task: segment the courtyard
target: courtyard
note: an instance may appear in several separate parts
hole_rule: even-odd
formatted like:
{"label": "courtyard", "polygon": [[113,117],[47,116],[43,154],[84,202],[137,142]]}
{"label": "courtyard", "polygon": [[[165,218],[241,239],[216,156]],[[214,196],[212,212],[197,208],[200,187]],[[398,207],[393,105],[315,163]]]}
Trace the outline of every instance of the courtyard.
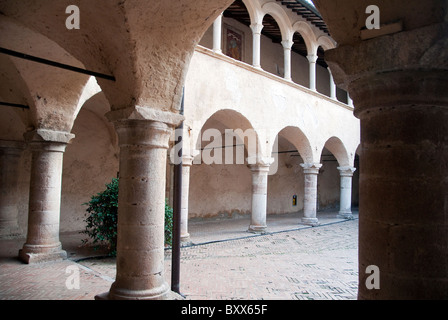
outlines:
{"label": "courtyard", "polygon": [[[354,211],[354,220],[338,219],[335,211],[318,212],[320,227],[311,227],[298,224],[299,219],[298,214],[288,214],[268,217],[268,235],[254,235],[246,232],[248,225],[247,217],[230,219],[194,221],[190,222],[191,245],[182,248],[180,293],[188,300],[356,300],[358,288],[358,212]],[[64,261],[31,265],[22,264],[17,257],[17,253],[23,243],[24,239],[1,240],[0,253],[0,300],[93,300],[94,296],[108,291],[115,278],[116,270],[116,259],[104,257],[101,252],[81,245],[82,235],[75,233],[61,234],[61,241],[70,259]],[[165,278],[169,283],[171,272],[171,252],[168,248],[165,252]],[[70,278],[73,270],[79,270],[79,280],[78,287],[70,287]]]}

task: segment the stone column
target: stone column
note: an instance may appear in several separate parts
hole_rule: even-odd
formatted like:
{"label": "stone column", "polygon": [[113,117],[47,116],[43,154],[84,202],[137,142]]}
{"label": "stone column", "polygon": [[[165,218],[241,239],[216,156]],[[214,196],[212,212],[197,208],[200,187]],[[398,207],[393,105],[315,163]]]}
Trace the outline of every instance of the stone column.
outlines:
{"label": "stone column", "polygon": [[283,40],[282,43],[284,51],[284,79],[290,81],[291,81],[291,50],[293,43],[293,41],[289,40]]}
{"label": "stone column", "polygon": [[222,22],[223,14],[222,14],[218,16],[218,18],[214,21],[213,26],[213,51],[216,53],[222,53]]}
{"label": "stone column", "polygon": [[145,120],[125,120],[113,122],[119,139],[120,155],[120,171],[118,223],[117,264],[117,273],[116,280],[112,286],[107,298],[114,300],[155,299],[163,299],[168,297],[170,290],[164,276],[164,221],[165,199],[166,163],[169,138],[172,131],[169,126],[161,122]]}
{"label": "stone column", "polygon": [[17,186],[18,182],[20,158],[25,147],[25,143],[18,141],[8,141],[0,140],[0,209],[0,237],[17,234],[20,232],[18,222],[18,206],[19,198],[17,192]]}
{"label": "stone column", "polygon": [[314,226],[320,225],[317,218],[317,182],[319,171],[322,166],[321,164],[306,163],[301,165],[304,170],[305,183],[304,194],[304,216],[302,219],[302,224]]}
{"label": "stone column", "polygon": [[99,295],[95,299],[128,300],[145,300],[168,299],[172,297],[171,292],[164,275],[164,244],[166,165],[169,139],[173,130],[183,119],[182,115],[137,106],[122,110],[109,112],[106,116],[114,125],[117,133],[120,150],[119,164],[120,176],[118,208],[117,267],[116,279],[109,292]]}
{"label": "stone column", "polygon": [[261,234],[266,233],[267,226],[266,222],[267,214],[267,191],[268,177],[270,164],[258,164],[252,165],[250,167],[252,175],[252,204],[251,223],[249,227],[248,231],[254,233],[259,233]]}
{"label": "stone column", "polygon": [[190,173],[194,158],[191,156],[187,156],[183,155],[182,182],[182,190],[181,213],[181,242],[186,243],[190,242],[190,235],[188,231],[189,202]]}
{"label": "stone column", "polygon": [[19,252],[20,259],[26,263],[36,263],[66,259],[66,253],[62,248],[59,238],[62,173],[63,165],[63,155],[67,145],[74,135],[68,133],[43,130],[37,130],[25,134],[25,138],[32,153],[32,159],[30,183],[28,224],[27,239],[23,247]]}
{"label": "stone column", "polygon": [[352,192],[352,179],[353,175],[357,168],[351,167],[338,167],[340,174],[341,181],[340,186],[340,210],[338,214],[338,218],[349,219],[353,219],[351,208]]}
{"label": "stone column", "polygon": [[330,98],[334,100],[337,100],[336,88],[336,84],[335,84],[333,76],[331,71],[328,67],[328,69],[330,80]]}
{"label": "stone column", "polygon": [[[448,146],[448,96],[446,92],[448,85],[448,60],[444,59],[448,27],[445,22],[372,39],[348,46],[342,46],[328,52],[327,59],[341,73],[335,79],[347,85],[355,105],[355,114],[361,121],[363,154],[360,160],[359,278],[359,299],[445,299],[448,295]],[[369,288],[366,283],[370,274],[365,271],[373,265],[379,268],[380,290]]]}
{"label": "stone column", "polygon": [[251,28],[253,37],[253,59],[252,63],[253,67],[260,69],[261,69],[261,60],[260,56],[261,44],[261,32],[263,28],[263,24],[255,23],[256,24],[251,24]]}
{"label": "stone column", "polygon": [[352,107],[354,106],[353,101],[351,98],[349,93],[347,91],[347,102],[348,100],[347,105],[351,107]]}
{"label": "stone column", "polygon": [[317,55],[308,55],[307,58],[309,62],[309,89],[316,91],[316,64],[318,57]]}

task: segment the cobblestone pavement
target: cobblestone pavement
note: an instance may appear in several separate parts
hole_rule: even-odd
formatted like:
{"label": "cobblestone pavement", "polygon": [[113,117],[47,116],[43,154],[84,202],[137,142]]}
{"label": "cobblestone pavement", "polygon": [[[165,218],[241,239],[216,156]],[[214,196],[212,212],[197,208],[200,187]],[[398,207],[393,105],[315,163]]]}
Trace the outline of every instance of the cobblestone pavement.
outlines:
{"label": "cobblestone pavement", "polygon": [[[209,224],[209,243],[182,248],[181,271],[181,293],[191,300],[273,299],[292,300],[347,300],[356,299],[358,279],[357,273],[358,219],[348,221],[338,221],[326,220],[329,224],[314,228],[303,227],[293,230],[275,233],[256,237],[237,231],[231,236],[227,235],[227,239],[217,238],[213,228],[226,228],[224,223]],[[95,295],[108,291],[115,277],[115,259],[103,258],[73,261],[88,256],[74,244],[64,246],[71,258],[66,261],[36,265],[23,265],[14,257],[22,244],[15,240],[2,240],[1,244],[0,257],[0,299],[91,300]],[[79,268],[80,276],[80,289],[69,290],[66,285],[73,266]],[[171,252],[166,250],[165,277],[169,283],[171,270]],[[206,235],[202,234],[200,238],[191,237],[194,243],[207,241]]]}

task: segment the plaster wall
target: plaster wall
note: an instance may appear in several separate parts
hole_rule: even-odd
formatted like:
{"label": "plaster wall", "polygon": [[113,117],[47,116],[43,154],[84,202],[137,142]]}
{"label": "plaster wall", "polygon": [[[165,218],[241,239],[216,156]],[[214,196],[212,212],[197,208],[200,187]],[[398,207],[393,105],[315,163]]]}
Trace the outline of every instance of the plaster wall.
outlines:
{"label": "plaster wall", "polygon": [[[304,181],[303,170],[299,165],[305,161],[300,157],[292,157],[288,154],[277,154],[271,153],[279,132],[289,126],[298,127],[306,136],[312,152],[307,161],[321,162],[321,157],[326,141],[332,137],[339,137],[347,151],[347,162],[353,165],[355,152],[359,144],[359,123],[348,106],[334,101],[300,86],[288,82],[265,71],[256,70],[248,65],[222,55],[218,55],[205,48],[198,47],[193,57],[187,79],[185,106],[185,126],[188,133],[185,143],[189,145],[191,154],[205,145],[200,141],[201,131],[212,123],[216,124],[213,115],[220,111],[219,121],[223,121],[226,111],[228,116],[227,127],[238,130],[241,123],[249,123],[257,133],[261,142],[260,146],[264,157],[274,157],[274,170],[268,178],[268,214],[275,214],[297,212],[303,210],[303,199]],[[228,217],[237,214],[249,214],[251,210],[251,174],[247,165],[208,165],[204,164],[195,165],[191,168],[190,191],[190,218]],[[332,161],[325,162],[319,178],[319,193],[320,209],[337,206],[339,202],[340,180],[338,168],[340,165],[333,156]],[[290,141],[289,149],[300,148],[303,141]],[[298,206],[291,205],[293,195],[298,195]]]}
{"label": "plaster wall", "polygon": [[258,135],[262,156],[271,157],[276,137],[281,130],[289,126],[299,128],[306,138],[305,142],[299,140],[290,142],[300,149],[304,144],[308,144],[310,153],[306,155],[301,154],[305,161],[318,163],[326,141],[332,137],[338,137],[347,151],[343,156],[347,163],[342,165],[353,164],[356,150],[359,144],[360,138],[359,120],[353,116],[353,109],[344,104],[332,100],[325,96],[261,70],[257,70],[248,65],[222,55],[218,55],[202,47],[198,47],[193,56],[187,79],[185,103],[185,126],[189,133],[189,144],[190,150],[194,150],[199,139],[201,130],[206,121],[215,113],[221,110],[230,109],[238,113],[244,118],[248,120]]}
{"label": "plaster wall", "polygon": [[105,185],[111,182],[112,178],[117,177],[118,167],[118,157],[109,132],[107,120],[99,117],[93,112],[87,109],[82,109],[78,116],[72,132],[77,136],[67,148],[64,157],[64,161],[62,185],[61,216],[61,232],[83,230],[85,227],[85,218],[87,206],[83,205],[91,199],[91,196],[105,190]]}

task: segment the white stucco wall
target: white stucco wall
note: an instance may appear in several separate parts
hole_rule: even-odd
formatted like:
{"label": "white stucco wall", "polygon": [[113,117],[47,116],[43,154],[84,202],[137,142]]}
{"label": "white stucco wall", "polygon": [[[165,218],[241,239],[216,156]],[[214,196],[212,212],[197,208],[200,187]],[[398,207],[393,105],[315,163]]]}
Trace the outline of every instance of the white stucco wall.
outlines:
{"label": "white stucco wall", "polygon": [[[351,107],[264,71],[255,69],[249,65],[229,58],[202,47],[198,47],[192,59],[187,80],[185,102],[185,118],[186,142],[194,155],[204,125],[209,127],[214,115],[219,112],[218,123],[224,123],[230,129],[247,129],[251,127],[256,131],[259,139],[262,157],[275,157],[274,146],[278,133],[282,132],[292,145],[300,151],[302,157],[289,158],[282,154],[273,165],[276,169],[269,178],[268,187],[268,214],[274,214],[299,211],[303,209],[303,172],[299,163],[308,162],[323,163],[322,173],[319,178],[319,199],[322,207],[336,206],[339,200],[339,177],[338,166],[354,165],[355,153],[360,141],[359,120],[355,118]],[[247,166],[231,166],[219,165],[209,166],[202,164],[192,166],[190,184],[190,213],[192,217],[203,217],[218,216],[224,213],[230,215],[234,212],[249,213],[251,197],[251,175]],[[322,150],[331,137],[329,147],[339,161],[325,162],[321,161]],[[298,207],[292,207],[292,195],[298,195]],[[283,130],[293,126],[293,130]]]}

